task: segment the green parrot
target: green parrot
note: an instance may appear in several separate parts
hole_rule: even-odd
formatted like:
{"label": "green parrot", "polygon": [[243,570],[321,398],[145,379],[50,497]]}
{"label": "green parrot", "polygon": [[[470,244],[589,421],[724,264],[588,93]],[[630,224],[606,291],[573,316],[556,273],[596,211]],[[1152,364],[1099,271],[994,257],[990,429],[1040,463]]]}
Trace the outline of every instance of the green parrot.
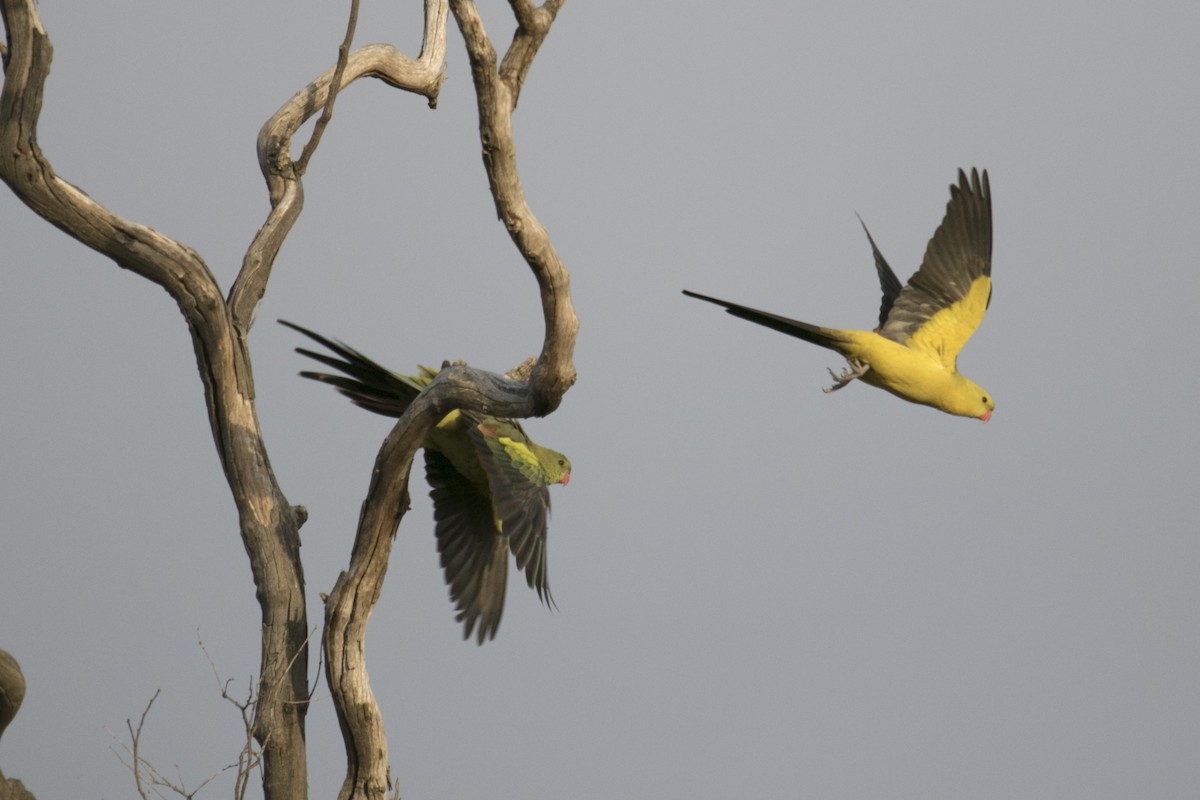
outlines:
{"label": "green parrot", "polygon": [[[568,484],[572,466],[565,455],[533,443],[517,421],[455,410],[446,415],[430,432],[423,443],[427,476],[433,502],[437,545],[451,600],[457,605],[457,621],[464,623],[464,640],[476,630],[478,644],[494,638],[504,609],[509,550],[544,604],[554,607],[547,575],[546,542],[550,509],[549,484]],[[398,418],[439,372],[421,365],[416,376],[395,374],[353,349],[288,321],[278,321],[332,350],[336,357],[296,347],[296,351],[344,374],[339,375],[305,371],[299,375],[331,385],[357,405],[379,414]]]}

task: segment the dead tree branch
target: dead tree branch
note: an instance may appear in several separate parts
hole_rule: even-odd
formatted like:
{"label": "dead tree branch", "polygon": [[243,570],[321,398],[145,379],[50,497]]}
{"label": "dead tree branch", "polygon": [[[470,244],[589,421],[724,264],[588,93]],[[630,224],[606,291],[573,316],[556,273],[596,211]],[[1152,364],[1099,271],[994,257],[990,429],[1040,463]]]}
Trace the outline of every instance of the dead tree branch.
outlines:
{"label": "dead tree branch", "polygon": [[446,0],[425,0],[425,37],[420,55],[414,62],[388,44],[371,44],[349,53],[340,79],[335,82],[338,66],[331,68],[295,94],[263,125],[258,137],[258,161],[267,183],[272,210],[247,250],[240,275],[230,294],[231,313],[237,327],[247,329],[252,324],[254,312],[262,298],[274,260],[303,207],[303,190],[299,172],[291,158],[292,137],[311,116],[330,102],[330,91],[340,91],[361,77],[373,77],[398,88],[425,96],[433,108],[444,79],[445,33],[448,14]]}
{"label": "dead tree branch", "polygon": [[[308,164],[320,141],[325,129],[332,118],[332,114],[338,91],[330,91],[309,140],[304,147],[300,158],[295,162],[295,171],[298,176],[303,176],[307,169]],[[358,0],[351,0],[351,9],[346,33],[343,42],[338,50],[338,56],[331,82],[336,88],[341,86],[357,23],[359,4]]]}
{"label": "dead tree branch", "polygon": [[126,761],[118,752],[118,757],[122,762],[134,775],[136,792],[144,800],[149,800],[151,793],[156,797],[165,799],[168,795],[163,792],[191,800],[220,773],[215,773],[202,781],[189,791],[177,764],[175,779],[168,778],[141,754],[141,741],[148,715],[161,690],[156,690],[140,716],[138,724],[134,727],[131,720],[127,719],[126,726],[130,741],[129,745],[117,740],[130,761]]}
{"label": "dead tree branch", "polygon": [[239,700],[230,693],[229,688],[232,679],[222,679],[218,669],[197,631],[198,643],[208,661],[222,698],[235,707],[239,712],[243,727],[243,741],[236,762],[224,769],[236,769],[233,797],[237,800],[244,800],[254,770],[261,768],[262,756],[262,746],[256,746],[254,734],[254,707],[256,703],[252,681],[247,691],[246,700]]}
{"label": "dead tree branch", "polygon": [[537,8],[525,0],[510,0],[518,25],[513,41],[498,70],[495,50],[487,35],[474,3],[467,0],[451,0],[451,8],[466,43],[477,97],[483,160],[499,217],[538,280],[545,323],[545,337],[542,350],[529,382],[530,406],[524,413],[512,416],[543,416],[554,410],[575,380],[573,353],[579,323],[571,302],[568,272],[552,244],[545,228],[539,223],[526,202],[517,167],[511,120],[523,82],[537,51],[553,22],[562,2],[548,2]]}
{"label": "dead tree branch", "polygon": [[409,505],[408,478],[414,456],[429,429],[440,419],[423,395],[416,400],[386,438],[377,457],[367,498],[364,502],[348,569],[340,574],[326,602],[324,641],[327,680],[347,752],[347,772],[338,798],[385,798],[391,781],[387,742],[382,718],[372,690],[365,662],[366,627],[371,613],[380,596],[395,533]]}

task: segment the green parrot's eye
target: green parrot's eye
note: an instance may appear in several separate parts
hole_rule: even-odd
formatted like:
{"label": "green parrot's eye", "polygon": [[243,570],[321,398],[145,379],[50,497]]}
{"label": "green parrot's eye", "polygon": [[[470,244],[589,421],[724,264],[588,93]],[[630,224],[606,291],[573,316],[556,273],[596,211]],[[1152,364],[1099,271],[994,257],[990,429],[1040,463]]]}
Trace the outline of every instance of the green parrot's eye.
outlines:
{"label": "green parrot's eye", "polygon": [[983,396],[982,395],[981,400],[985,405],[989,402],[987,396]]}

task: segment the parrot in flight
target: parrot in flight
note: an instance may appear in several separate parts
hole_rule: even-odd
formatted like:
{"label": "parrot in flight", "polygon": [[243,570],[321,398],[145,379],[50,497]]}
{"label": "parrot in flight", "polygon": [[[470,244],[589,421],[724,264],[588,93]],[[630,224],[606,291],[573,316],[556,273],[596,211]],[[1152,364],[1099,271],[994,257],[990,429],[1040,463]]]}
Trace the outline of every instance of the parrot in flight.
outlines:
{"label": "parrot in flight", "polygon": [[[547,574],[546,544],[550,502],[548,486],[569,483],[572,465],[565,455],[533,443],[517,421],[457,410],[446,415],[430,432],[423,443],[427,476],[434,507],[436,541],[451,600],[456,604],[457,620],[464,624],[464,640],[476,632],[478,645],[495,637],[504,608],[509,551],[545,605],[554,607]],[[303,371],[299,375],[331,385],[357,405],[379,414],[398,418],[439,372],[421,365],[416,376],[395,374],[353,349],[288,321],[278,321],[328,348],[336,357],[296,347],[296,351],[343,374]]]}
{"label": "parrot in flight", "polygon": [[818,326],[685,290],[685,295],[723,306],[728,313],[835,351],[846,357],[850,367],[839,375],[829,370],[836,383],[825,391],[835,391],[858,379],[914,403],[927,405],[953,415],[975,418],[988,422],[995,407],[991,395],[957,372],[957,355],[983,319],[991,298],[992,211],[988,174],[972,169],[970,179],[960,168],[957,185],[952,185],[944,219],[928,244],[921,266],[903,287],[862,223],[872,250],[883,294],[878,325],[873,331],[843,330]]}

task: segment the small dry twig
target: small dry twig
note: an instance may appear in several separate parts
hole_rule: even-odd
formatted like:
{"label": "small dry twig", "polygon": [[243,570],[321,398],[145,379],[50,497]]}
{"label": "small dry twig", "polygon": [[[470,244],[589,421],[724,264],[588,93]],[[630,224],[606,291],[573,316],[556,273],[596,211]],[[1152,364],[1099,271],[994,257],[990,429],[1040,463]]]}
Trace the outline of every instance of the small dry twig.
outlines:
{"label": "small dry twig", "polygon": [[144,800],[150,800],[150,794],[163,799],[167,797],[164,790],[187,800],[193,800],[199,792],[220,774],[221,770],[209,776],[192,789],[187,789],[179,765],[175,764],[176,776],[174,780],[168,778],[141,754],[141,740],[147,718],[151,708],[162,692],[158,688],[143,710],[135,729],[131,719],[127,719],[126,724],[130,739],[128,745],[110,733],[128,757],[128,761],[118,752],[117,757],[134,775],[136,792]]}
{"label": "small dry twig", "polygon": [[351,7],[347,29],[344,39],[338,50],[338,56],[326,102],[323,107],[322,113],[316,122],[310,139],[305,145],[299,158],[294,165],[295,172],[298,177],[305,174],[308,164],[332,116],[335,100],[341,88],[342,81],[349,58],[350,48],[356,27],[359,8],[359,0],[351,0]]}

